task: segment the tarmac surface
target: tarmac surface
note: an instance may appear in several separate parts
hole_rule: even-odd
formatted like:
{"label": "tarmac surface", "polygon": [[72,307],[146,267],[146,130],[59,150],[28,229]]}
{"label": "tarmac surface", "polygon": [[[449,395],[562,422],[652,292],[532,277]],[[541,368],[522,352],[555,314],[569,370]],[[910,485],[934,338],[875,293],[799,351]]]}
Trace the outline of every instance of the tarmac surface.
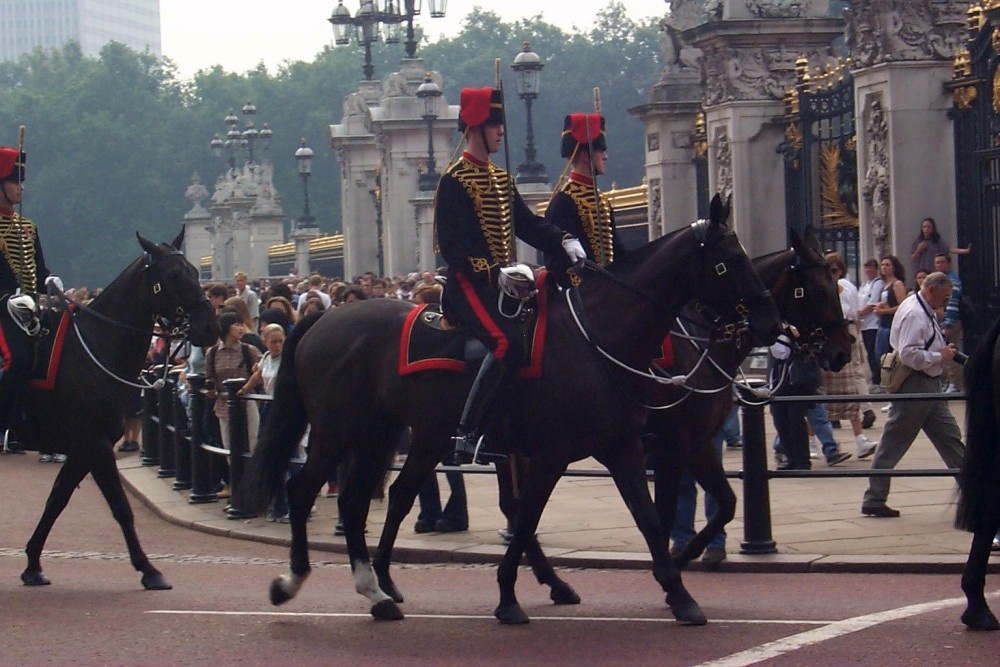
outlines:
{"label": "tarmac surface", "polygon": [[[961,572],[972,537],[952,527],[957,488],[953,477],[894,477],[888,504],[902,512],[901,518],[870,518],[859,513],[867,478],[775,478],[770,481],[771,525],[776,554],[740,554],[744,533],[742,480],[730,480],[739,500],[735,519],[727,526],[727,560],[721,564],[721,570],[777,572],[899,572],[942,573]],[[646,546],[609,476],[566,476],[559,482],[541,519],[537,536],[554,565],[566,567],[646,568],[651,562]],[[416,504],[401,529],[393,560],[401,562],[496,562],[506,549],[497,531],[506,524],[497,506],[497,489],[493,474],[466,474],[470,529],[459,533],[415,533]],[[155,467],[142,466],[138,453],[119,454],[118,464],[127,489],[166,520],[196,530],[238,539],[288,545],[290,541],[289,526],[259,518],[230,520],[224,510],[226,501],[191,505],[187,491],[174,491],[171,478],[159,478]],[[311,549],[346,553],[344,538],[333,535],[337,514],[336,497],[319,496],[308,528]],[[896,469],[943,469],[943,463],[926,437],[921,434]],[[384,521],[386,502],[374,500],[369,514],[369,546],[376,544]],[[868,470],[871,461],[853,458],[831,469],[821,460],[813,460],[813,470]],[[723,463],[730,472],[742,469],[742,449],[726,449]],[[856,454],[849,423],[834,432],[844,451]],[[864,434],[877,442],[886,418],[876,403],[877,423]],[[574,465],[571,470],[607,473],[590,458]],[[964,401],[950,403],[960,425],[964,423]],[[448,485],[441,474],[442,500],[447,501]],[[766,419],[768,442],[774,437],[769,415]],[[475,466],[464,466],[466,472],[492,470]],[[1000,571],[1000,557],[996,557],[990,571]],[[688,569],[705,567],[695,560]]]}

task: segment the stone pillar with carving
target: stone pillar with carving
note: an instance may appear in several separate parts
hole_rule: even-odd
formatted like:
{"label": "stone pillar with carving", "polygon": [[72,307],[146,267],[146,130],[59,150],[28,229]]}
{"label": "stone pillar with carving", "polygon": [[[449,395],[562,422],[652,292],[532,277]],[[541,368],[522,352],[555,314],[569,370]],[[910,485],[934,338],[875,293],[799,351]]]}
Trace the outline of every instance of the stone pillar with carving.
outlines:
{"label": "stone pillar with carving", "polygon": [[858,169],[861,200],[862,253],[865,259],[891,253],[900,257],[910,278],[910,248],[924,217],[934,217],[944,240],[956,244],[953,128],[947,115],[953,103],[945,85],[951,78],[952,57],[965,45],[968,3],[960,0],[915,0],[911,2],[877,2],[850,0],[846,13],[845,43],[852,57],[858,134]]}
{"label": "stone pillar with carving", "polygon": [[680,0],[671,3],[671,11],[660,23],[662,52],[664,64],[659,81],[650,89],[644,104],[630,109],[629,113],[640,119],[645,127],[645,148],[646,180],[649,190],[649,240],[689,224],[697,217],[697,179],[693,164],[695,147],[692,137],[695,127],[695,119],[701,108],[701,50],[687,43],[681,33],[706,19],[703,0]]}
{"label": "stone pillar with carving", "polygon": [[[702,51],[701,68],[708,151],[710,191],[733,195],[733,224],[752,257],[787,247],[784,205],[784,166],[777,147],[784,141],[783,98],[785,90],[795,83],[795,61],[803,55],[815,66],[834,62],[832,42],[843,33],[843,19],[834,16],[830,0],[718,0],[704,3],[704,21],[680,33],[682,40]],[[664,192],[665,206],[672,205]]]}
{"label": "stone pillar with carving", "polygon": [[[419,188],[421,176],[428,167],[428,127],[424,115],[424,102],[415,95],[428,74],[436,85],[443,89],[443,77],[436,71],[426,72],[422,58],[402,59],[399,71],[388,75],[382,82],[382,91],[379,104],[371,109],[370,129],[378,139],[382,159],[381,190],[384,272],[388,276],[404,275],[416,270],[418,265],[418,249],[423,257],[422,239],[418,240],[418,225],[416,221],[413,201],[422,194]],[[431,130],[435,148],[437,173],[442,172],[456,134],[458,108],[449,105],[443,95],[437,99],[438,109]]]}
{"label": "stone pillar with carving", "polygon": [[185,229],[183,251],[187,260],[196,267],[200,267],[201,258],[212,255],[212,233],[213,228],[212,215],[203,205],[202,201],[209,196],[208,190],[201,182],[199,174],[193,173],[190,185],[185,192],[185,198],[191,202],[192,208],[184,215],[182,223]]}
{"label": "stone pillar with carving", "polygon": [[381,92],[381,82],[365,80],[360,83],[357,91],[348,95],[344,101],[342,123],[329,127],[331,148],[335,151],[340,166],[342,229],[344,237],[344,277],[348,280],[367,271],[376,271],[378,264],[378,237],[376,227],[376,209],[372,193],[376,188],[376,179],[381,158],[375,136],[369,129],[371,106],[377,106]]}

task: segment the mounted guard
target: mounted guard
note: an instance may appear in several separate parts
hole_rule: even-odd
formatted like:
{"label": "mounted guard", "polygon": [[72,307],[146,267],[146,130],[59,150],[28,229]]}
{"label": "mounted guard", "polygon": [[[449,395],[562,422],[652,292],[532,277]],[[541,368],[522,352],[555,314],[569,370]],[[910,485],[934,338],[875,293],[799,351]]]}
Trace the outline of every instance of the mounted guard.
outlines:
{"label": "mounted guard", "polygon": [[0,293],[0,300],[7,302],[0,310],[0,355],[2,359],[0,370],[0,433],[5,433],[13,426],[18,395],[21,391],[31,369],[34,341],[48,333],[39,319],[37,294],[51,284],[62,290],[61,280],[50,273],[45,263],[36,224],[22,215],[22,200],[26,161],[23,146],[24,130],[22,126],[19,148],[0,147],[0,182],[2,189],[0,196]]}
{"label": "mounted guard", "polygon": [[[604,173],[608,155],[604,118],[599,111],[594,113],[573,113],[565,116],[561,142],[561,156],[568,160],[569,176],[562,185],[558,184],[545,214],[545,219],[566,232],[579,238],[589,259],[603,267],[615,260],[624,258],[626,251],[617,232],[613,211],[608,197],[599,191],[596,178]],[[570,265],[558,254],[548,258],[547,265],[564,287],[579,284],[579,274],[569,271]],[[595,88],[595,100],[599,99]]]}
{"label": "mounted guard", "polygon": [[436,192],[434,218],[439,248],[448,265],[447,280],[443,295],[444,310],[449,317],[467,326],[489,351],[479,370],[465,405],[456,436],[455,463],[483,462],[488,454],[484,449],[476,453],[481,434],[494,406],[499,390],[509,382],[524,360],[525,350],[518,324],[500,313],[498,300],[509,277],[502,270],[514,261],[516,237],[551,255],[566,255],[571,264],[583,259],[586,253],[577,239],[532,213],[518,193],[509,172],[491,163],[490,155],[499,151],[505,138],[505,121],[502,83],[496,88],[465,88],[461,90],[458,131],[463,132],[467,146],[460,159],[452,163],[442,176]]}

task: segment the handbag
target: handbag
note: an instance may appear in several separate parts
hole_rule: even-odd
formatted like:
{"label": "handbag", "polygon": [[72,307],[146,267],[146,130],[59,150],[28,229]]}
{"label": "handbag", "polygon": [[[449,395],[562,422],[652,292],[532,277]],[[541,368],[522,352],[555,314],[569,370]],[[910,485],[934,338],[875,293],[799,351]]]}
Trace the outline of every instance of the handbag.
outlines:
{"label": "handbag", "polygon": [[883,354],[881,358],[881,372],[880,385],[883,391],[887,393],[897,393],[905,380],[908,378],[912,371],[912,369],[901,362],[898,352],[894,351],[890,351]]}
{"label": "handbag", "polygon": [[[893,350],[882,355],[880,363],[881,369],[880,385],[883,391],[887,393],[897,393],[904,382],[912,372],[912,368],[903,364],[897,351]],[[928,350],[933,340],[933,335],[925,345],[923,349]]]}

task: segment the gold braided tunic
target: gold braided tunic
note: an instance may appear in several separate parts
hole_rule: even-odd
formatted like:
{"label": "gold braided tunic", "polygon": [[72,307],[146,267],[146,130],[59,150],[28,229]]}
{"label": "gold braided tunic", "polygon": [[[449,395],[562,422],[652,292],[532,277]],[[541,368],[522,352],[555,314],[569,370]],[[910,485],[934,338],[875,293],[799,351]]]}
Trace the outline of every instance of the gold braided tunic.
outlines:
{"label": "gold braided tunic", "polygon": [[0,297],[12,294],[19,288],[24,293],[32,294],[38,292],[40,283],[48,275],[41,252],[36,225],[31,220],[22,217],[17,213],[0,213],[0,253],[4,258],[0,268]]}

